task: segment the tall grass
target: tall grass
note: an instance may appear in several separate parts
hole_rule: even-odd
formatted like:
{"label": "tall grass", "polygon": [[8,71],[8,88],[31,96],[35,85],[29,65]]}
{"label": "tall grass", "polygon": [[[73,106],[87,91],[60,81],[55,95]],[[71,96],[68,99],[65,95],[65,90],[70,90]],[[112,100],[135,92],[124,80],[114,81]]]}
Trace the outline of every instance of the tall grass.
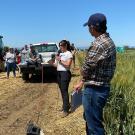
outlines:
{"label": "tall grass", "polygon": [[[113,79],[111,83],[111,89],[110,96],[104,110],[104,122],[107,135],[135,135],[135,51],[129,51],[131,52],[120,53],[122,54],[117,54],[117,65],[115,74]],[[78,53],[78,58],[80,62],[80,67],[82,64],[85,56],[82,51],[79,55]]]}

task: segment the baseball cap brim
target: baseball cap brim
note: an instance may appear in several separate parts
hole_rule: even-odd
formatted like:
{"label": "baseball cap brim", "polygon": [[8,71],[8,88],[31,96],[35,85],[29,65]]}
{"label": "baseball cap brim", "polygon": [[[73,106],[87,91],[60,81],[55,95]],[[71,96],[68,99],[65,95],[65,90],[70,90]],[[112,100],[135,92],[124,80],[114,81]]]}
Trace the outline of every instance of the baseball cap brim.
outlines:
{"label": "baseball cap brim", "polygon": [[87,22],[83,24],[84,28],[86,26],[88,26],[88,22]]}

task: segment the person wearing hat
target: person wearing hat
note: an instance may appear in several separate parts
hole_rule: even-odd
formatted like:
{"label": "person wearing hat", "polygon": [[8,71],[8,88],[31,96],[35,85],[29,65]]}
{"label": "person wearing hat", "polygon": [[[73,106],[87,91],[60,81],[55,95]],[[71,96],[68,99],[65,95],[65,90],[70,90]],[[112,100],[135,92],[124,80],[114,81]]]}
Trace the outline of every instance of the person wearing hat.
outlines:
{"label": "person wearing hat", "polygon": [[89,48],[83,64],[82,67],[81,72],[82,78],[79,83],[77,83],[74,87],[77,91],[81,90],[84,84],[84,87],[82,100],[84,111],[84,118],[86,122],[86,131],[87,135],[104,135],[105,133],[104,127],[102,123],[103,121],[103,109],[107,101],[108,95],[109,97],[110,87],[110,82],[113,77],[115,71],[116,65],[116,48],[114,43],[107,32],[107,25],[106,27],[107,21],[105,15],[100,13],[96,13],[96,14],[91,15],[89,19],[84,25],[84,26],[88,26],[89,31],[90,33],[95,39],[91,44]]}

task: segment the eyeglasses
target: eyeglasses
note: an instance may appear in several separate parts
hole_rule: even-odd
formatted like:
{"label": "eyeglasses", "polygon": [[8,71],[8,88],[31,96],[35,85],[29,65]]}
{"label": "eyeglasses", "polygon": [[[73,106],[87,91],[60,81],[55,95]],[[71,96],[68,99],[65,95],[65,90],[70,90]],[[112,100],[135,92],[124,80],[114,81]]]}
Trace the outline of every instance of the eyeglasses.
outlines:
{"label": "eyeglasses", "polygon": [[65,46],[65,44],[61,43],[60,42],[59,46]]}

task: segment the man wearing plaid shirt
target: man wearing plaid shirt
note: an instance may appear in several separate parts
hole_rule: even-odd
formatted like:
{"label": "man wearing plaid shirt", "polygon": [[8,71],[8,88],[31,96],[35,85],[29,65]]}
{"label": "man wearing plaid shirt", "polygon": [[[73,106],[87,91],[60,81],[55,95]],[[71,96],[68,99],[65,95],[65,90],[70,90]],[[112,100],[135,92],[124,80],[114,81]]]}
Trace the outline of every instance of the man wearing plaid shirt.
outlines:
{"label": "man wearing plaid shirt", "polygon": [[103,119],[103,109],[109,95],[110,87],[110,82],[113,77],[116,65],[116,50],[115,45],[111,38],[110,38],[108,33],[106,32],[107,28],[106,23],[107,25],[107,21],[105,15],[100,13],[96,13],[96,14],[91,15],[87,23],[84,24],[84,26],[88,26],[90,34],[95,37],[95,39],[91,44],[88,50],[86,57],[82,66],[81,75],[82,73],[82,79],[75,87],[76,90],[80,90],[83,86],[84,85],[83,97],[82,99],[84,110],[84,118],[86,122],[86,131],[87,135],[104,135],[105,133],[104,127],[102,123]]}

